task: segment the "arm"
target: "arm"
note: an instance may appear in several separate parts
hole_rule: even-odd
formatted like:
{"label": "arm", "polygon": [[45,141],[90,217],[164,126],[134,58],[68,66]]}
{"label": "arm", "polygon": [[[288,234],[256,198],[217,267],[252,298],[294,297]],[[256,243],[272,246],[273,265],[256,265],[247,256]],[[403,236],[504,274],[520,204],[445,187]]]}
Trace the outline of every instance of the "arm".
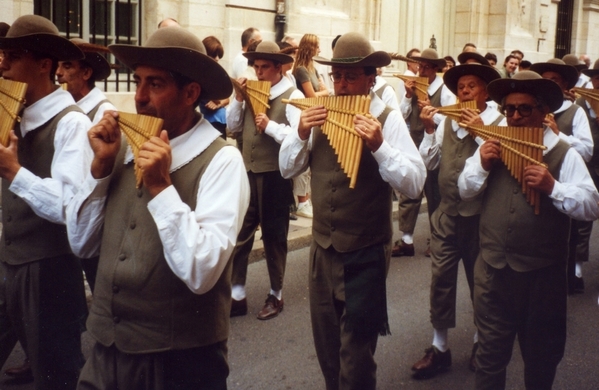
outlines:
{"label": "arm", "polygon": [[382,95],[382,99],[385,103],[388,106],[394,109],[395,110],[399,110],[399,103],[393,87],[389,85],[386,85]]}
{"label": "arm", "polygon": [[[441,157],[441,147],[443,139],[446,120],[449,120],[446,118],[437,126],[436,131],[434,126],[427,126],[425,123],[425,130],[424,137],[419,148],[419,152],[427,169],[432,170],[436,169],[439,165]],[[426,116],[428,121],[432,122],[432,116],[436,113],[437,109],[430,107],[426,107],[421,113],[421,117]]]}
{"label": "arm", "polygon": [[[234,93],[235,97],[226,108],[226,119],[227,127],[231,133],[235,133],[242,132],[243,127],[245,104],[243,100],[243,96],[236,91]],[[238,79],[243,89],[245,86],[246,79]]]}
{"label": "arm", "polygon": [[[273,138],[277,143],[281,144],[285,138],[291,131],[293,128],[297,128],[300,118],[301,110],[290,104],[285,104],[285,112],[289,125],[277,123],[271,120],[266,121],[265,129],[265,133]],[[295,90],[290,94],[290,99],[297,99],[304,98],[304,95],[299,90]],[[258,121],[258,115],[255,120]]]}
{"label": "arm", "polygon": [[249,185],[242,159],[238,151],[232,147],[223,147],[215,156],[205,171],[198,191],[196,209],[192,210],[181,200],[175,188],[170,186],[153,198],[148,204],[148,209],[155,221],[163,245],[165,258],[171,269],[194,293],[201,294],[210,290],[218,280],[231,255],[249,203]]}
{"label": "arm", "polygon": [[466,160],[464,168],[458,179],[458,184],[460,197],[464,200],[472,199],[484,190],[488,176],[493,165],[500,161],[500,146],[497,140],[490,139],[484,142],[472,156]]}

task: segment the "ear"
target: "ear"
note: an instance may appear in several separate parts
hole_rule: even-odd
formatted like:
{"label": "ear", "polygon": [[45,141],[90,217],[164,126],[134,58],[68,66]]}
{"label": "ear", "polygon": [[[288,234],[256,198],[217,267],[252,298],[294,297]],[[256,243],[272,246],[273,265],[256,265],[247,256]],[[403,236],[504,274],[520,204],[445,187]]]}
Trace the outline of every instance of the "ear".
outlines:
{"label": "ear", "polygon": [[83,75],[83,79],[87,82],[93,75],[93,71],[91,67],[85,66],[87,67],[84,67]]}
{"label": "ear", "polygon": [[51,73],[53,66],[53,60],[49,58],[41,58],[43,59],[39,60],[40,69],[42,73],[47,73],[48,75]]}
{"label": "ear", "polygon": [[196,102],[200,95],[202,89],[200,84],[194,81],[185,86],[185,100],[187,104],[192,105]]}

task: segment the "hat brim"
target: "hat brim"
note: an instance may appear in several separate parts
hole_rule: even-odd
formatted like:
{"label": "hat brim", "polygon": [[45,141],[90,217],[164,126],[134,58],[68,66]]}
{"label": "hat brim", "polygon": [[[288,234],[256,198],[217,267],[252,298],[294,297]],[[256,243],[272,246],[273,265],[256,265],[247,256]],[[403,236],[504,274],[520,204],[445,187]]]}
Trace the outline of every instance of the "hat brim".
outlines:
{"label": "hat brim", "polygon": [[501,78],[500,74],[493,67],[480,64],[464,64],[452,68],[445,72],[443,76],[444,83],[450,90],[453,94],[457,96],[457,85],[460,78],[467,75],[471,75],[476,76],[483,80],[487,85],[494,80]]}
{"label": "hat brim", "polygon": [[253,61],[258,59],[276,61],[282,64],[286,64],[290,63],[294,61],[293,57],[287,54],[277,53],[250,52],[247,52],[242,54],[249,60]]}
{"label": "hat brim", "polygon": [[85,58],[83,61],[89,65],[93,70],[94,81],[100,81],[110,77],[111,69],[110,65],[104,56],[98,53],[93,52],[85,52]]}
{"label": "hat brim", "polygon": [[567,83],[567,89],[571,89],[575,86],[577,82],[579,77],[576,68],[570,65],[549,63],[536,63],[531,65],[530,70],[535,72],[542,76],[544,73],[549,71],[559,73],[564,78]]}
{"label": "hat brim", "polygon": [[447,64],[444,58],[436,59],[420,57],[408,57],[411,59],[416,61],[417,62],[422,63],[426,63],[435,65],[439,70],[443,69]]}
{"label": "hat brim", "polygon": [[116,58],[130,68],[134,69],[139,65],[146,65],[174,71],[199,83],[202,87],[200,96],[201,100],[215,100],[228,98],[232,93],[233,88],[229,77],[225,70],[213,59],[197,51],[180,47],[147,47],[115,44],[109,46],[110,51],[114,54]]}
{"label": "hat brim", "polygon": [[346,67],[381,67],[389,65],[391,62],[391,56],[387,52],[381,51],[376,51],[365,57],[336,58],[329,59],[318,56],[314,57],[313,60],[322,65]]}
{"label": "hat brim", "polygon": [[582,72],[583,74],[589,77],[592,77],[599,74],[599,69],[586,69],[582,70]]}
{"label": "hat brim", "polygon": [[474,52],[463,52],[458,55],[458,60],[460,64],[465,64],[468,60],[472,59],[483,65],[491,66],[489,62],[485,57],[478,53]]}
{"label": "hat brim", "polygon": [[15,37],[0,37],[0,50],[21,49],[25,49],[48,55],[50,57],[60,61],[72,61],[79,60],[84,58],[84,53],[74,44],[65,38],[57,35],[45,33],[32,34]]}
{"label": "hat brim", "polygon": [[488,83],[487,90],[490,97],[500,105],[504,97],[512,93],[523,93],[542,97],[549,107],[550,111],[553,112],[560,108],[563,103],[563,93],[558,84],[551,80],[542,78],[534,79],[521,80],[510,78],[501,78]]}

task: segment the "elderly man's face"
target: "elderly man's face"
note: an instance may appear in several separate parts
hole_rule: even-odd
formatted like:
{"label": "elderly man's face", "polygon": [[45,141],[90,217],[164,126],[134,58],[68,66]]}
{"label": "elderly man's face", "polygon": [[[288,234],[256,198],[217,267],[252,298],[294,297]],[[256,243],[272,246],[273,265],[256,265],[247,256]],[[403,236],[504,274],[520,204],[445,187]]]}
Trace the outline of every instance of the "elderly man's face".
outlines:
{"label": "elderly man's face", "polygon": [[333,66],[332,70],[334,89],[335,95],[339,96],[348,95],[365,95],[369,94],[371,88],[374,84],[376,74],[368,75],[364,74],[364,68]]}
{"label": "elderly man's face", "polygon": [[429,79],[429,83],[433,81],[435,79],[438,68],[434,65],[430,63],[424,62],[420,64],[419,75],[421,77],[426,77]]}
{"label": "elderly man's face", "polygon": [[82,65],[80,61],[60,61],[56,73],[57,79],[60,84],[67,83],[67,90],[74,98],[77,101],[84,97],[83,91],[87,86],[87,81],[92,77],[93,71],[89,67]]}
{"label": "elderly man's face", "polygon": [[562,90],[567,90],[567,85],[568,87],[566,80],[559,73],[551,71],[547,71],[542,74],[543,78],[551,80],[555,82],[559,85]]}
{"label": "elderly man's face", "polygon": [[169,139],[181,134],[181,130],[179,124],[182,118],[187,117],[190,109],[194,110],[189,104],[188,88],[179,89],[172,75],[167,70],[141,65],[135,69],[134,78],[137,87],[135,97],[136,109],[138,114],[154,116],[164,120],[163,128],[169,132]]}
{"label": "elderly man's face", "polygon": [[457,95],[460,101],[466,101],[475,100],[479,104],[485,104],[488,94],[486,89],[486,85],[484,81],[478,77],[473,75],[466,75],[459,78],[457,85]]}
{"label": "elderly man's face", "polygon": [[[503,106],[504,108],[508,107],[512,109],[516,108],[511,116],[508,116],[509,112],[506,112],[508,126],[521,127],[543,127],[543,122],[545,117],[549,111],[546,106],[539,106],[534,96],[526,93],[512,93],[506,96]],[[522,115],[519,111],[530,111],[530,115]]]}

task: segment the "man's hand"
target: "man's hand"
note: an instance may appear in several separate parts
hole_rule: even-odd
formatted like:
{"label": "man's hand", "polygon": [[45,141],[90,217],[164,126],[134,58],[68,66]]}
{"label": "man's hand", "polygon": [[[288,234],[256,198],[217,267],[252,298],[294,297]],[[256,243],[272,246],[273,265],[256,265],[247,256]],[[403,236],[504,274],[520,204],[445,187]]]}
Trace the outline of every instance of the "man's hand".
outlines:
{"label": "man's hand", "polygon": [[430,99],[428,97],[424,100],[418,100],[418,106],[421,111],[424,107],[431,106]]}
{"label": "man's hand", "polygon": [[406,98],[410,99],[411,98],[415,95],[414,90],[415,82],[412,80],[408,80],[404,82],[405,88],[406,93],[405,94]]}
{"label": "man's hand", "polygon": [[112,171],[121,143],[121,132],[117,121],[118,115],[117,111],[107,111],[104,114],[103,118],[94,126],[88,132],[88,138],[92,149],[94,153],[94,158],[92,162],[91,171],[93,177],[97,179],[103,178],[109,175]]}
{"label": "man's hand", "polygon": [[376,152],[383,142],[383,138],[381,125],[379,121],[374,118],[362,115],[356,115],[354,122],[354,128],[360,136],[364,142],[367,148],[372,152]]}
{"label": "man's hand", "polygon": [[484,124],[479,114],[477,111],[469,108],[463,108],[461,111],[460,123],[463,123],[469,126],[483,126]]}
{"label": "man's hand", "polygon": [[260,134],[264,133],[265,129],[269,122],[270,121],[267,115],[263,113],[259,113],[255,118],[255,124],[257,129]]}
{"label": "man's hand", "polygon": [[10,182],[12,181],[18,172],[21,167],[18,161],[17,151],[18,143],[18,139],[13,130],[10,133],[8,148],[0,145],[0,176]]}
{"label": "man's hand", "polygon": [[480,148],[481,165],[485,171],[490,171],[496,161],[500,160],[501,156],[501,149],[500,142],[495,139],[490,139],[484,142]]}
{"label": "man's hand", "polygon": [[162,130],[159,137],[152,137],[141,146],[138,157],[137,164],[139,169],[141,169],[143,177],[143,184],[148,190],[151,196],[154,197],[169,186],[171,185],[170,173],[171,161],[171,148],[169,142],[167,130]]}
{"label": "man's hand", "polygon": [[538,165],[530,165],[524,168],[524,181],[529,187],[547,195],[551,194],[554,188],[555,180],[549,171],[545,167]]}
{"label": "man's hand", "polygon": [[429,105],[422,108],[420,115],[420,118],[425,128],[426,134],[434,134],[436,126],[433,119],[434,115],[438,112],[438,109],[434,107]]}
{"label": "man's hand", "polygon": [[[238,84],[239,83],[242,90],[245,91],[247,79],[245,78],[241,78],[237,79]],[[235,98],[238,102],[242,102],[243,100],[243,95],[237,91],[235,91]]]}
{"label": "man's hand", "polygon": [[564,93],[564,98],[570,101],[575,102],[576,100],[576,95],[574,91],[572,90],[565,90]]}
{"label": "man's hand", "polygon": [[310,136],[312,127],[321,126],[323,125],[327,116],[327,109],[323,106],[313,106],[302,111],[300,117],[298,128],[298,134],[301,140],[307,140]]}
{"label": "man's hand", "polygon": [[554,118],[553,114],[549,114],[544,118],[543,125],[544,125],[548,127],[557,135],[559,135],[559,130],[556,122]]}

